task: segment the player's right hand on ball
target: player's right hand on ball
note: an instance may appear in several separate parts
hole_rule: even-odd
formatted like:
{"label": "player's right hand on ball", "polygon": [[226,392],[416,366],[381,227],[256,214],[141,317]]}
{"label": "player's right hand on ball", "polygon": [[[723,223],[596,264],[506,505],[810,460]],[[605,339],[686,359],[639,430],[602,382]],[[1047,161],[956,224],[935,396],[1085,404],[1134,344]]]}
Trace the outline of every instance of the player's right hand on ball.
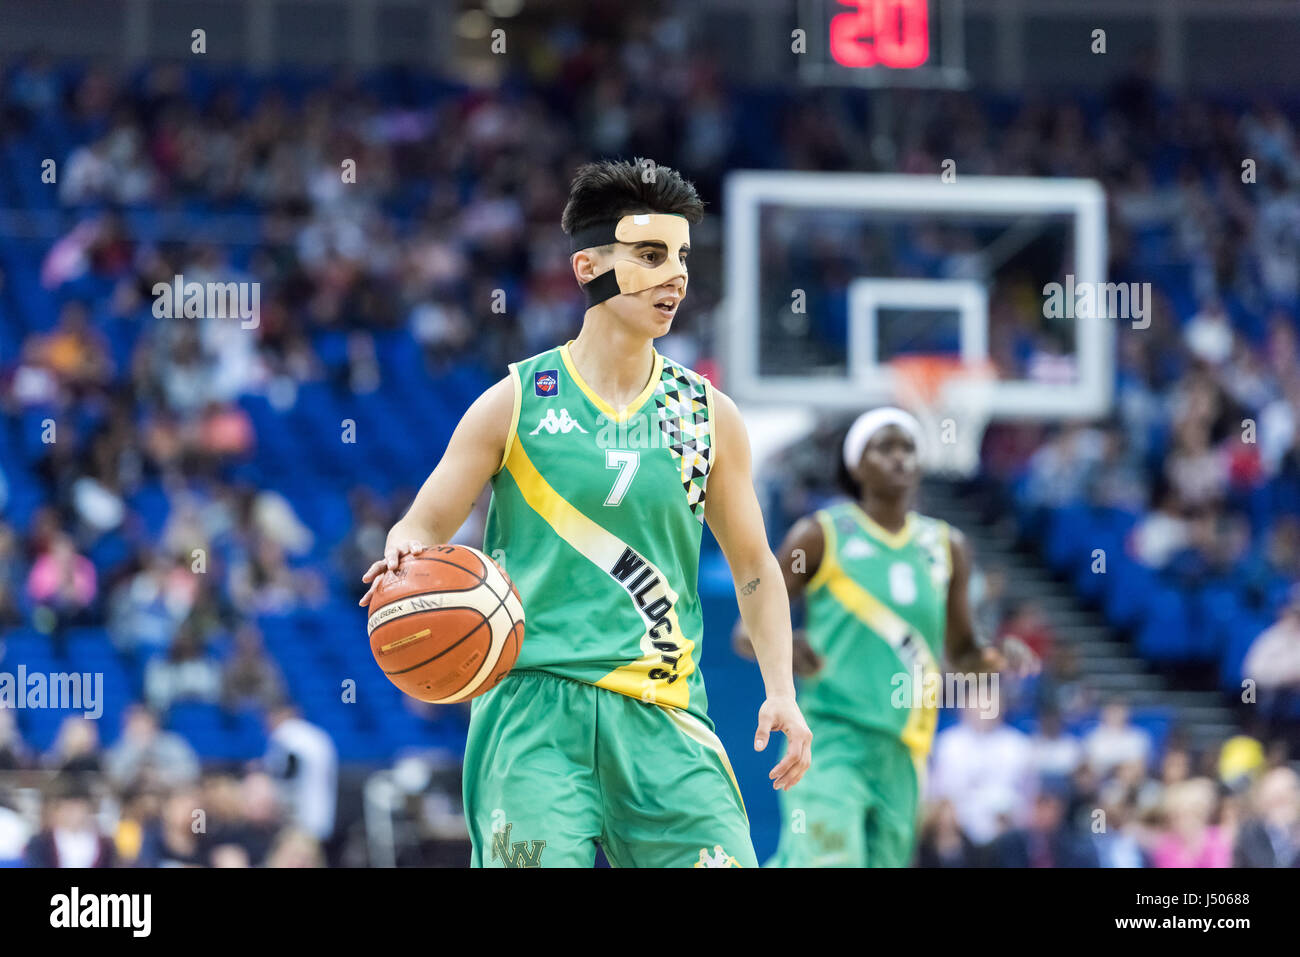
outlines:
{"label": "player's right hand on ball", "polygon": [[379,577],[383,572],[396,570],[404,556],[420,554],[426,547],[423,543],[413,540],[390,544],[385,549],[384,558],[372,564],[362,578],[363,583],[369,583],[370,587],[358,603],[362,607],[366,607],[378,586]]}

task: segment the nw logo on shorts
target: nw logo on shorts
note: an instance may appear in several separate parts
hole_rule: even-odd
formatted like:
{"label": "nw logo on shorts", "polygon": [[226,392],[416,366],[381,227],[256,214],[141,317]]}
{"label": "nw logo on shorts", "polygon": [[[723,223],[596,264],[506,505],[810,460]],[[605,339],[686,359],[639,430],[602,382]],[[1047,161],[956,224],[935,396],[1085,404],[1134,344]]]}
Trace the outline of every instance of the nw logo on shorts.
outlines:
{"label": "nw logo on shorts", "polygon": [[533,868],[541,866],[540,861],[542,853],[546,845],[545,841],[532,841],[510,842],[510,835],[514,824],[507,823],[493,835],[492,861],[501,860],[504,867],[511,868]]}
{"label": "nw logo on shorts", "polygon": [[544,428],[551,435],[558,433],[567,434],[574,429],[585,434],[587,430],[571,417],[566,409],[561,409],[558,416],[553,408],[549,408],[536,427],[528,434],[535,436]]}

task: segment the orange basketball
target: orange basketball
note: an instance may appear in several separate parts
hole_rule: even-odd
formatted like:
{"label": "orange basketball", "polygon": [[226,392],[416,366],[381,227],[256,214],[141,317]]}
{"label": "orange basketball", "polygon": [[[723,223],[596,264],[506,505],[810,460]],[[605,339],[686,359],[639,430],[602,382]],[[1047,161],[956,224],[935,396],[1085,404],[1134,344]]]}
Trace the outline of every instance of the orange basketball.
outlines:
{"label": "orange basketball", "polygon": [[369,605],[368,629],[372,653],[384,674],[405,693],[423,702],[440,703],[463,701],[486,692],[502,680],[516,662],[524,635],[524,616],[519,594],[501,567],[477,549],[458,545],[439,545],[415,555],[405,555],[396,571],[385,572]]}

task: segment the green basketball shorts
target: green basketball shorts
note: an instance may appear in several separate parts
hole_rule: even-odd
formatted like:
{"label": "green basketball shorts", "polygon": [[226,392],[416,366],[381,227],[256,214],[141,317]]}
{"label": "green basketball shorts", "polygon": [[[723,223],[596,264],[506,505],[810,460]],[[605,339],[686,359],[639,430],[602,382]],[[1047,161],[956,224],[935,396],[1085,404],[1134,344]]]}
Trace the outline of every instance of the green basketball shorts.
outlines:
{"label": "green basketball shorts", "polygon": [[799,784],[779,794],[782,823],[777,853],[764,865],[770,867],[908,867],[914,854],[920,785],[918,768],[909,749],[895,737],[808,715],[807,720],[814,735],[815,760]]}
{"label": "green basketball shorts", "polygon": [[720,741],[706,725],[691,715],[577,681],[537,671],[515,671],[487,693],[473,700],[465,755],[463,793],[474,867],[592,867],[599,844],[612,867],[757,866],[740,791]]}

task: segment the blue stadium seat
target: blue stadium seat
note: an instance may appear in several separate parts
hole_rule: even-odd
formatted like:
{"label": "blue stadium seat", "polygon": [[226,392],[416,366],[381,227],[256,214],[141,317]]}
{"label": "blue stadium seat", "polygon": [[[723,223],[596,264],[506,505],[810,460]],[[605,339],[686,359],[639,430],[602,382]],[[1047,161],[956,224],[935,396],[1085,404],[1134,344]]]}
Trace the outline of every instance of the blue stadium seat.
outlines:
{"label": "blue stadium seat", "polygon": [[1240,696],[1242,689],[1243,663],[1251,645],[1260,634],[1273,624],[1272,620],[1260,615],[1246,615],[1231,623],[1228,629],[1228,639],[1223,648],[1220,663],[1220,684],[1225,693],[1234,696]]}
{"label": "blue stadium seat", "polygon": [[1104,603],[1104,612],[1109,622],[1116,627],[1124,629],[1135,627],[1142,618],[1148,601],[1156,585],[1156,578],[1151,570],[1128,557],[1122,550],[1109,556]]}
{"label": "blue stadium seat", "polygon": [[1232,628],[1248,614],[1235,587],[1230,583],[1206,586],[1198,593],[1190,594],[1189,600],[1194,623],[1192,657],[1202,661],[1219,661],[1231,639]]}
{"label": "blue stadium seat", "polygon": [[1137,649],[1142,656],[1152,661],[1184,661],[1192,658],[1191,623],[1185,596],[1176,589],[1159,584],[1147,597],[1145,617],[1137,635]]}

